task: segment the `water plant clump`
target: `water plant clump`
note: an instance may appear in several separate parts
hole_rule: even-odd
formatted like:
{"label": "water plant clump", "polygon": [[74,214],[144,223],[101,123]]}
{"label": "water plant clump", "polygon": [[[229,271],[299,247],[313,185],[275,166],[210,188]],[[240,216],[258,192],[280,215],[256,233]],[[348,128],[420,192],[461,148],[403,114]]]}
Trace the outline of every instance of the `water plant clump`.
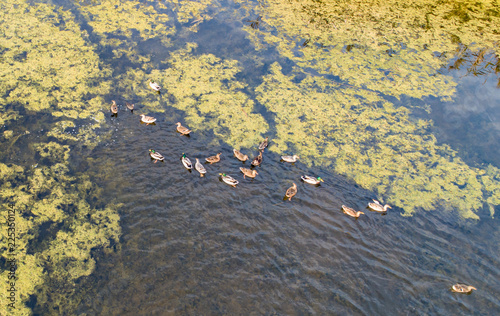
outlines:
{"label": "water plant clump", "polygon": [[[500,182],[491,181],[491,177],[483,178],[484,172],[464,163],[449,146],[438,144],[435,137],[429,131],[431,122],[423,120],[414,121],[410,117],[410,109],[403,107],[397,107],[372,91],[349,88],[339,89],[339,85],[323,78],[308,76],[297,83],[293,75],[284,75],[279,64],[275,63],[261,85],[256,89],[257,99],[275,114],[277,135],[273,140],[274,146],[271,150],[278,152],[287,151],[291,145],[300,157],[308,157],[303,162],[313,163],[317,166],[331,166],[336,171],[351,178],[365,188],[387,197],[390,202],[404,209],[404,215],[411,215],[418,208],[430,210],[441,204],[443,208],[456,210],[465,218],[478,218],[474,212],[483,207],[483,201],[489,201],[491,210],[499,196]],[[486,180],[489,187],[483,186]]]}

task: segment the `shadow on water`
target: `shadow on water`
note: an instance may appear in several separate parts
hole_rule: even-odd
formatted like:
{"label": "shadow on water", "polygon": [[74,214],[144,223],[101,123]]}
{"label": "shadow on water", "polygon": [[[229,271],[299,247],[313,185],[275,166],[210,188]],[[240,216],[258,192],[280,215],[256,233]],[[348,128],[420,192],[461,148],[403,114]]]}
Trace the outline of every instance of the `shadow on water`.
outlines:
{"label": "shadow on water", "polygon": [[[355,314],[374,315],[397,309],[397,314],[489,314],[500,306],[497,290],[499,286],[498,245],[490,240],[498,240],[498,219],[484,220],[478,225],[458,221],[456,214],[444,212],[420,213],[411,218],[401,217],[397,208],[382,216],[365,209],[373,194],[330,172],[319,174],[326,182],[317,187],[299,181],[302,174],[316,175],[317,170],[309,170],[301,161],[293,165],[280,162],[279,156],[266,150],[259,174],[254,180],[243,178],[238,168],[244,164],[234,158],[230,147],[206,148],[210,135],[195,132],[190,138],[179,136],[173,124],[160,120],[156,126],[140,125],[136,115],[123,116],[115,127],[113,139],[95,150],[93,157],[112,155],[112,167],[117,179],[109,178],[104,190],[112,201],[121,203],[122,246],[115,255],[100,258],[95,274],[83,281],[81,289],[84,298],[77,312],[90,314],[127,315],[175,313],[190,314]],[[183,152],[193,160],[222,152],[221,162],[207,166],[207,175],[201,179],[198,173],[185,170],[179,159]],[[472,284],[479,289],[471,295],[458,295],[450,292],[448,287],[457,282]],[[298,194],[292,200],[277,205],[292,182],[298,183]],[[340,211],[342,203],[367,213],[355,220]],[[241,182],[235,189],[218,180],[219,172],[225,172]],[[165,163],[153,163],[148,156],[148,148],[154,148],[165,156]]]}

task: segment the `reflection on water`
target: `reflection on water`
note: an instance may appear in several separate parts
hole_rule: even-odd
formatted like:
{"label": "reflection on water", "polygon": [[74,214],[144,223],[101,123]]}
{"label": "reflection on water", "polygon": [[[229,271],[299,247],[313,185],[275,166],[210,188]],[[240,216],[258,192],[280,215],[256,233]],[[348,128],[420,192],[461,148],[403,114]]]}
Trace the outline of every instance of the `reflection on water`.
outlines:
{"label": "reflection on water", "polygon": [[[491,164],[500,168],[500,149],[498,145],[498,139],[500,139],[500,96],[500,90],[495,87],[496,83],[494,76],[480,77],[465,76],[460,81],[462,88],[458,90],[458,96],[454,102],[433,102],[431,117],[435,122],[434,130],[440,142],[447,143],[455,147],[460,155],[470,164]],[[463,76],[463,71],[456,76]]]}
{"label": "reflection on water", "polygon": [[[65,11],[51,5],[19,5],[10,0],[4,0],[2,70],[16,79],[3,81],[0,123],[4,124],[0,170],[3,203],[15,202],[27,233],[20,235],[19,301],[38,314],[71,313],[110,314],[383,314],[389,309],[401,314],[490,314],[499,309],[498,219],[493,217],[500,203],[500,170],[482,165],[489,162],[498,167],[498,92],[492,79],[483,85],[477,77],[484,70],[495,80],[497,65],[487,65],[485,52],[495,57],[496,8],[471,2],[458,5],[418,3],[402,8],[390,1],[373,7],[358,3],[345,4],[277,1],[256,4],[245,1],[221,4],[212,2],[92,1],[67,4]],[[271,141],[256,179],[243,179],[238,167],[244,165],[232,156],[234,146],[254,158],[257,142],[270,135]],[[183,152],[193,160],[210,156],[222,151],[221,163],[206,166],[208,172],[205,178],[184,169],[179,158]],[[364,209],[374,197],[395,207],[384,216]],[[455,47],[469,47],[454,60],[474,56],[469,62],[453,62],[454,72],[443,72]],[[109,101],[136,103],[134,114],[121,107],[117,116],[109,117]],[[459,281],[479,288],[471,295],[456,295],[448,289]],[[317,188],[299,181],[303,174],[322,176],[326,182]],[[349,218],[340,211],[342,203],[367,213],[358,219]],[[174,132],[177,120],[194,130],[189,139]],[[241,181],[234,189],[217,178],[221,171]],[[298,184],[298,194],[290,201],[283,201],[283,195],[293,181]],[[139,113],[158,117],[156,126],[139,125]],[[159,96],[147,87],[147,79],[158,81],[166,90]],[[299,154],[301,160],[293,165],[280,162],[281,154]],[[149,158],[150,147],[167,157],[155,165]],[[471,45],[481,39],[489,50]],[[30,32],[19,34],[17,22]],[[2,278],[8,272],[2,260]],[[462,218],[478,218],[476,223]]]}

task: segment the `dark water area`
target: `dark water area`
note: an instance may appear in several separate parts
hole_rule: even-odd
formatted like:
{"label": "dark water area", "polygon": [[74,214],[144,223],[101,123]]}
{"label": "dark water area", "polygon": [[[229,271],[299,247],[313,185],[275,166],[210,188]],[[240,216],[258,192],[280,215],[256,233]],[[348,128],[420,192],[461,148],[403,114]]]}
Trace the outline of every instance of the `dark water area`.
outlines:
{"label": "dark water area", "polygon": [[[212,135],[194,131],[191,137],[180,136],[175,129],[178,114],[168,108],[166,115],[159,115],[156,126],[141,125],[137,115],[124,112],[107,121],[113,132],[112,139],[94,150],[92,157],[113,157],[103,166],[92,166],[107,172],[106,183],[100,183],[111,201],[123,204],[120,211],[122,229],[121,248],[114,255],[100,257],[94,274],[82,282],[82,288],[89,289],[77,312],[89,315],[161,315],[165,314],[218,315],[276,314],[281,315],[325,314],[372,315],[384,314],[405,315],[453,314],[466,315],[494,315],[500,309],[498,254],[498,219],[491,219],[487,210],[480,214],[483,219],[478,223],[459,220],[453,212],[419,212],[413,217],[402,217],[396,207],[384,216],[366,209],[374,194],[327,170],[312,170],[302,163],[288,164],[280,161],[280,157],[266,149],[263,164],[257,168],[259,175],[254,179],[243,179],[239,166],[250,166],[233,157],[231,148],[223,144],[218,147],[207,146]],[[192,161],[213,155],[222,151],[221,162],[206,166],[207,174],[202,178],[196,171],[188,172],[179,159],[184,152]],[[479,289],[471,295],[462,295],[450,292],[450,286],[458,282],[472,284]],[[302,174],[319,175],[326,181],[317,187],[299,181]],[[342,203],[367,213],[356,219],[346,216],[341,210]],[[217,175],[223,171],[241,182],[235,189],[220,181]],[[284,193],[293,181],[298,185],[298,194],[290,201],[283,201]],[[165,162],[153,163],[147,154],[150,147],[165,155]],[[254,149],[241,150],[252,158],[258,152]]]}

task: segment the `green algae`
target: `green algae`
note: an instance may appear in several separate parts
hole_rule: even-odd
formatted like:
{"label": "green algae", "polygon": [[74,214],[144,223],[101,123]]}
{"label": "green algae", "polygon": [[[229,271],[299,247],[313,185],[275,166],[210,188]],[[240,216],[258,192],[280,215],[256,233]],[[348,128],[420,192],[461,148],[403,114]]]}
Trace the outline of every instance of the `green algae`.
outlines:
{"label": "green algae", "polygon": [[[162,69],[154,69],[147,73],[143,69],[131,68],[120,78],[119,83],[135,92],[135,96],[140,98],[148,111],[165,113],[169,111],[165,105],[184,111],[183,123],[194,131],[201,130],[211,130],[220,139],[234,147],[250,147],[259,142],[269,127],[261,114],[254,112],[255,103],[243,90],[247,85],[236,80],[235,75],[242,70],[236,60],[223,60],[212,54],[195,55],[196,44],[188,43],[185,48],[170,52],[170,57],[165,63],[170,67]],[[148,78],[151,78],[163,86],[162,95],[155,94],[148,86]],[[167,101],[174,98],[175,102]],[[173,126],[177,121],[172,121]]]}
{"label": "green algae", "polygon": [[405,95],[417,98],[432,95],[448,101],[454,94],[456,84],[450,76],[440,73],[439,69],[449,61],[455,54],[458,42],[477,50],[487,47],[498,51],[500,16],[498,6],[489,1],[460,1],[460,9],[473,16],[465,21],[456,15],[456,2],[439,2],[423,0],[406,2],[394,1],[379,2],[375,1],[290,1],[271,0],[261,2],[261,12],[264,27],[249,32],[249,39],[255,42],[256,48],[275,47],[284,56],[292,60],[304,70],[311,69],[320,73],[334,75],[352,85],[397,97]]}
{"label": "green algae", "polygon": [[109,74],[109,70],[102,65],[91,44],[85,40],[86,34],[74,21],[74,17],[67,11],[56,9],[52,6],[43,4],[13,3],[8,1],[3,3],[0,15],[1,27],[3,35],[0,39],[0,45],[3,49],[0,67],[0,76],[2,80],[0,86],[0,104],[13,104],[17,106],[23,106],[26,111],[43,112],[49,112],[55,109],[63,111],[68,117],[77,118],[87,118],[95,113],[97,109],[88,107],[87,100],[93,95],[100,95],[109,92],[109,84],[101,79]]}
{"label": "green algae", "polygon": [[[464,163],[449,146],[437,144],[436,138],[429,131],[432,122],[423,120],[413,121],[410,116],[411,111],[404,107],[396,107],[373,91],[344,87],[320,77],[307,76],[298,83],[292,75],[284,75],[278,63],[271,65],[271,72],[256,90],[257,99],[276,115],[276,136],[273,140],[274,146],[270,149],[278,153],[293,152],[302,157],[301,162],[318,167],[331,166],[337,172],[350,178],[363,187],[376,193],[387,201],[404,209],[404,215],[410,215],[420,208],[428,210],[437,208],[454,209],[463,217],[477,219],[476,211],[483,207],[483,200],[490,205],[496,205],[500,182],[491,180],[491,176],[485,178],[479,170]],[[489,168],[494,175],[496,170]]]}
{"label": "green algae", "polygon": [[[91,197],[99,196],[99,190],[86,174],[71,176],[68,162],[70,151],[69,146],[54,142],[34,144],[35,151],[45,160],[34,169],[26,170],[19,166],[0,164],[0,198],[2,202],[2,214],[7,215],[7,209],[15,209],[16,244],[12,252],[3,247],[1,255],[7,259],[15,258],[17,263],[15,286],[17,290],[15,309],[9,309],[5,304],[0,309],[1,314],[22,315],[30,315],[30,311],[24,304],[32,294],[37,296],[38,305],[51,310],[70,310],[74,307],[68,299],[75,287],[75,283],[78,278],[89,275],[95,267],[95,261],[90,254],[92,250],[98,248],[108,249],[117,242],[121,232],[117,211],[118,205],[109,204],[103,208],[96,208],[87,202]],[[2,301],[7,302],[7,283],[0,284]],[[7,230],[1,230],[0,235],[3,245],[7,245]],[[4,280],[8,280],[8,271],[2,271],[1,276]]]}

